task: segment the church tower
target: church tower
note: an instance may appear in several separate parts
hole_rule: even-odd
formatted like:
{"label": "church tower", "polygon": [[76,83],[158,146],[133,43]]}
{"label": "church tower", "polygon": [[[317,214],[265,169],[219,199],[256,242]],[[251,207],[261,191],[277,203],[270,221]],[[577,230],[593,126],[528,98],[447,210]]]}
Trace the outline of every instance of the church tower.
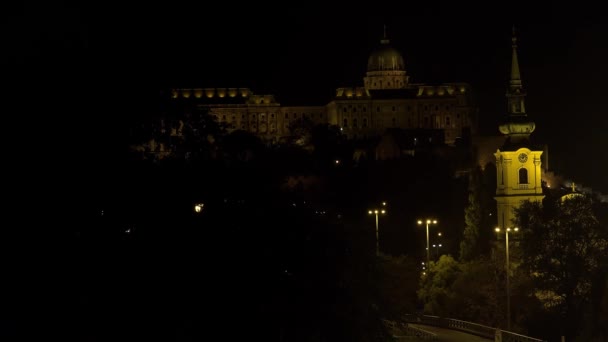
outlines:
{"label": "church tower", "polygon": [[497,169],[497,186],[495,198],[497,202],[497,219],[499,228],[505,229],[514,225],[514,211],[524,200],[535,201],[541,201],[544,197],[541,184],[541,160],[542,148],[533,146],[529,136],[535,129],[535,124],[527,117],[524,100],[526,95],[522,85],[517,54],[517,40],[513,31],[512,44],[512,58],[510,82],[506,96],[508,106],[506,118],[499,126],[499,131],[506,136],[504,145],[494,153]]}

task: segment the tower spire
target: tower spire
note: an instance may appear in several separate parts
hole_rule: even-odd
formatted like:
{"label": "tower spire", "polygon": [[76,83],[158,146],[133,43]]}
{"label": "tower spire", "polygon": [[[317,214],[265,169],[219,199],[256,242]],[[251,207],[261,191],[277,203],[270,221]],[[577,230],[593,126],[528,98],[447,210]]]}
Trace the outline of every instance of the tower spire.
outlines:
{"label": "tower spire", "polygon": [[514,86],[521,88],[522,84],[521,83],[521,79],[518,60],[517,51],[517,38],[515,35],[515,26],[513,26],[512,31],[512,54],[511,73],[511,77],[510,84],[513,89]]}
{"label": "tower spire", "polygon": [[508,107],[507,112],[507,117],[505,122],[499,126],[500,132],[508,136],[508,142],[513,143],[519,143],[528,140],[529,136],[535,129],[535,123],[528,120],[525,108],[525,98],[526,94],[523,88],[521,78],[517,50],[517,38],[515,34],[515,25],[512,28],[512,55],[510,79],[508,89],[506,94]]}

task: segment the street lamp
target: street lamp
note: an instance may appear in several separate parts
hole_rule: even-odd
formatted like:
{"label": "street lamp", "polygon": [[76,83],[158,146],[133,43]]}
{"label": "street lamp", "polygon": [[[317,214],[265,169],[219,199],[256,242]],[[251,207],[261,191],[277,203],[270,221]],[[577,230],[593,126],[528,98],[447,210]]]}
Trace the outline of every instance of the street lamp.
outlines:
{"label": "street lamp", "polygon": [[437,259],[439,258],[439,254],[438,250],[441,246],[442,248],[442,244],[435,244],[431,245],[436,249],[436,255]]}
{"label": "street lamp", "polygon": [[[509,281],[510,276],[509,253],[509,232],[518,232],[518,227],[512,228],[509,227],[505,229],[505,240],[506,262],[506,281],[507,303],[507,329],[510,330],[511,328],[510,300],[510,279]],[[498,233],[502,232],[498,226],[494,229]]]}
{"label": "street lamp", "polygon": [[[376,255],[378,256],[380,252],[379,251],[379,242],[378,223],[378,215],[381,214],[385,214],[386,212],[386,210],[382,209],[374,209],[368,211],[368,214],[373,214],[375,215],[376,231]],[[384,201],[383,204],[384,205],[385,205]]]}
{"label": "street lamp", "polygon": [[[427,262],[427,266],[430,262],[430,258],[429,241],[429,224],[437,224],[437,220],[433,219],[426,219],[425,224],[426,222],[426,242]],[[418,225],[422,225],[423,223],[423,221],[422,220],[418,220]]]}

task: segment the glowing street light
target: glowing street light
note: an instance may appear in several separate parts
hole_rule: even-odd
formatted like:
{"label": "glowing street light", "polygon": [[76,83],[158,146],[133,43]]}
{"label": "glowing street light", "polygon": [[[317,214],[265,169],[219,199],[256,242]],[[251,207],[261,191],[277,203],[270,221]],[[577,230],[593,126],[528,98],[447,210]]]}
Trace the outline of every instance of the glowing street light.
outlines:
{"label": "glowing street light", "polygon": [[438,251],[440,247],[441,249],[442,245],[443,244],[434,244],[432,245],[436,250],[436,256],[438,260],[439,256],[439,252]]}
{"label": "glowing street light", "polygon": [[[381,214],[385,214],[386,212],[386,210],[382,209],[375,209],[367,211],[369,212],[367,213],[371,215],[373,214],[375,215],[376,231],[376,255],[378,256],[380,252],[379,251],[379,240],[378,221],[378,215]],[[383,202],[383,205],[385,205],[385,202]]]}
{"label": "glowing street light", "polygon": [[425,221],[421,220],[419,220],[417,221],[418,225],[422,225],[424,221],[426,224],[426,243],[427,261],[427,265],[430,264],[430,255],[429,236],[429,224],[437,224],[437,220],[433,219],[426,219]]}
{"label": "glowing street light", "polygon": [[[519,229],[517,227],[513,228],[508,227],[505,231],[505,240],[506,262],[506,275],[507,309],[507,329],[510,330],[511,328],[511,323],[510,302],[510,283],[509,277],[510,279],[509,250],[509,232],[518,232]],[[498,233],[502,232],[498,226],[494,229]]]}
{"label": "glowing street light", "polygon": [[198,203],[194,205],[194,209],[195,213],[199,213],[203,210],[204,206],[204,203]]}

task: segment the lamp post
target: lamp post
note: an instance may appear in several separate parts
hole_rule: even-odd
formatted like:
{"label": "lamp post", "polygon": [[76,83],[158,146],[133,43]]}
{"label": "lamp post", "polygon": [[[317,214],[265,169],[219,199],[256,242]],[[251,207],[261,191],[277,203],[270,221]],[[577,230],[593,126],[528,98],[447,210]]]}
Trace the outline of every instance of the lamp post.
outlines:
{"label": "lamp post", "polygon": [[[512,228],[509,227],[505,229],[505,242],[506,264],[506,282],[507,304],[507,329],[510,330],[511,328],[511,323],[510,302],[510,275],[509,252],[509,232],[516,232],[520,229],[516,228],[518,227]],[[501,233],[501,229],[497,227],[495,230],[497,233]]]}
{"label": "lamp post", "polygon": [[[426,244],[427,260],[427,264],[428,266],[430,262],[429,233],[429,224],[437,224],[437,220],[433,219],[426,219]],[[418,225],[422,225],[423,223],[423,221],[422,220],[418,220]]]}
{"label": "lamp post", "polygon": [[439,254],[438,250],[441,246],[442,248],[442,244],[435,244],[431,245],[436,249],[436,256],[437,260],[439,258]]}
{"label": "lamp post", "polygon": [[[379,251],[379,238],[378,219],[378,215],[381,214],[385,214],[387,210],[381,209],[373,209],[368,211],[368,214],[374,214],[375,216],[375,225],[376,231],[375,229],[376,237],[376,255],[378,256],[380,252]],[[383,202],[383,205],[385,205],[385,202]]]}

